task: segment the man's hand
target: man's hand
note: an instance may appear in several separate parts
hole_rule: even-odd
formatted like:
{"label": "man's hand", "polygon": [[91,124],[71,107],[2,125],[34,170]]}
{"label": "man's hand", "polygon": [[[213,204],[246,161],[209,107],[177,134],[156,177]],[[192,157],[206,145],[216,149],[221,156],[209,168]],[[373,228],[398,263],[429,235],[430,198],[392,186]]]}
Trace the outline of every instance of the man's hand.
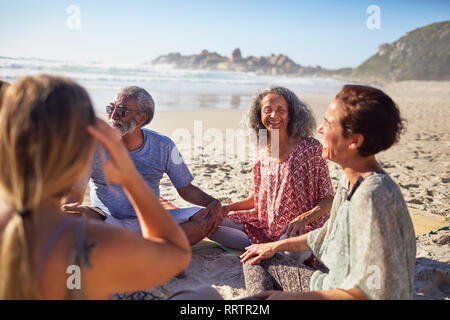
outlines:
{"label": "man's hand", "polygon": [[73,202],[75,203],[71,203],[63,204],[61,206],[61,210],[65,212],[65,213],[72,214],[80,214],[79,207],[80,209],[81,204],[77,202]]}
{"label": "man's hand", "polygon": [[220,201],[216,199],[216,200],[212,201],[205,209],[201,210],[202,214],[202,218],[205,219],[209,216],[212,218],[210,223],[208,224],[207,228],[209,228],[207,235],[208,236],[215,233],[219,228],[222,223],[223,219],[222,206]]}
{"label": "man's hand", "polygon": [[62,211],[68,214],[79,215],[77,216],[85,217],[91,219],[99,220],[103,221],[105,217],[104,213],[100,213],[101,210],[84,205],[80,205],[79,203],[73,203],[69,204],[66,204],[61,207]]}
{"label": "man's hand", "polygon": [[[206,222],[208,226],[207,235],[208,236],[216,232],[219,228],[222,223],[223,217],[222,209],[222,205],[220,201],[212,197],[197,187],[190,183],[184,187],[177,189],[178,193],[184,200],[198,206],[206,207],[201,212],[201,218],[206,219],[201,223]],[[214,221],[209,221],[212,219]]]}

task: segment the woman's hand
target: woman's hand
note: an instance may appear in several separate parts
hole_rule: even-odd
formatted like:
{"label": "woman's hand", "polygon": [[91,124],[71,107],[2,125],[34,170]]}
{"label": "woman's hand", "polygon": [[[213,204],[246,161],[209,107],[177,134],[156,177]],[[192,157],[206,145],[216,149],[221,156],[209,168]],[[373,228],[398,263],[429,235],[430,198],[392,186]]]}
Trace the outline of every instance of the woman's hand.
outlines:
{"label": "woman's hand", "polygon": [[261,261],[266,259],[270,259],[272,257],[277,253],[276,246],[274,242],[270,242],[268,243],[258,244],[254,244],[248,247],[246,247],[246,252],[245,252],[240,256],[241,260],[240,259],[241,263],[243,263],[255,256],[256,256],[249,264],[254,265]]}
{"label": "woman's hand", "polygon": [[288,224],[284,233],[285,234],[287,238],[294,237],[305,233],[306,231],[306,224],[303,218],[298,217],[294,219]]}
{"label": "woman's hand", "polygon": [[222,207],[222,216],[225,217],[227,216],[230,211],[232,211],[230,206],[232,205],[225,205],[223,206]]}
{"label": "woman's hand", "polygon": [[127,150],[122,143],[119,131],[111,127],[104,121],[98,118],[95,126],[88,126],[87,131],[105,147],[111,156],[111,160],[104,163],[103,168],[106,177],[110,182],[124,186],[132,181],[132,179],[137,173],[133,162],[129,155]]}

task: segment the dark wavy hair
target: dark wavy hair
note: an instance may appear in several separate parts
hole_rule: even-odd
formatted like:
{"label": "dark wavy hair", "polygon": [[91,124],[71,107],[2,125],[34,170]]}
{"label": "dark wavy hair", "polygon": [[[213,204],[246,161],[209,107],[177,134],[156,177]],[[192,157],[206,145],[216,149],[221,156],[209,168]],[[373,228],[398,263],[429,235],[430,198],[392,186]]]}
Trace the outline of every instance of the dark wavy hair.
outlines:
{"label": "dark wavy hair", "polygon": [[364,136],[364,141],[362,145],[358,150],[360,155],[364,157],[372,155],[389,148],[398,141],[401,134],[405,129],[404,122],[406,121],[401,118],[399,109],[393,100],[381,90],[372,87],[359,85],[345,85],[341,91],[335,96],[335,102],[344,108],[340,116],[340,122],[342,126],[344,138],[352,134],[359,133]]}
{"label": "dark wavy hair", "polygon": [[259,91],[252,99],[249,104],[249,108],[247,112],[247,125],[258,133],[260,129],[265,129],[265,128],[261,120],[261,106],[260,104],[262,100],[267,94],[272,93],[281,95],[286,101],[288,105],[289,121],[287,128],[289,136],[297,138],[301,140],[305,138],[313,136],[316,128],[316,123],[311,110],[306,104],[299,99],[295,93],[288,89],[283,87],[270,87],[270,88]]}

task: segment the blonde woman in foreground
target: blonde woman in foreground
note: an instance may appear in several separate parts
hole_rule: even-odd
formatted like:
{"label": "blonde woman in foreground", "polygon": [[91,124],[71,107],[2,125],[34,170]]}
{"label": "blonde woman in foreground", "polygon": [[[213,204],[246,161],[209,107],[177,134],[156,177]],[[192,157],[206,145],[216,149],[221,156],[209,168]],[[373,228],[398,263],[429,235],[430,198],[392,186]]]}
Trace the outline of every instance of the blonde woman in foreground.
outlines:
{"label": "blonde woman in foreground", "polygon": [[[91,102],[85,90],[70,80],[58,77],[42,75],[29,77],[20,80],[6,90],[0,113],[0,299],[109,299],[114,292],[128,292],[148,289],[163,284],[186,268],[190,261],[191,253],[189,244],[183,232],[161,205],[137,171],[126,150],[120,142],[120,134],[95,117]],[[61,199],[81,177],[85,176],[91,161],[96,139],[102,143],[111,155],[112,160],[105,164],[104,171],[109,181],[124,188],[137,214],[142,230],[142,237],[135,232],[96,221],[68,216],[60,210]],[[82,276],[72,281],[70,276]]]}

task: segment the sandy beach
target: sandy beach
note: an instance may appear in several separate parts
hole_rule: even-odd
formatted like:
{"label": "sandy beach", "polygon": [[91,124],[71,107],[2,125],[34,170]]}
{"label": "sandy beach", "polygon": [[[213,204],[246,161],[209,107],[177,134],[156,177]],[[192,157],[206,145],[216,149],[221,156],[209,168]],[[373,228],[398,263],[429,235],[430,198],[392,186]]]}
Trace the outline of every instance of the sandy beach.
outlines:
{"label": "sandy beach", "polygon": [[[450,183],[450,89],[450,82],[430,82],[408,81],[389,84],[383,88],[399,106],[403,117],[407,120],[406,132],[402,136],[400,142],[387,151],[379,154],[378,159],[384,168],[399,185],[403,194],[415,226],[417,238],[416,282],[417,299],[450,299],[450,232],[448,228],[432,234],[427,233],[449,225],[450,215],[449,187]],[[156,114],[149,128],[172,138],[178,145],[191,146],[194,151],[185,159],[195,178],[193,183],[220,200],[225,204],[245,198],[248,194],[252,180],[252,163],[250,158],[242,162],[238,149],[233,159],[228,157],[226,161],[216,161],[217,157],[210,157],[211,150],[209,142],[214,140],[211,136],[227,138],[226,131],[241,129],[245,110],[216,110],[159,112],[156,105]],[[197,249],[193,251],[192,262],[186,271],[184,277],[176,278],[167,283],[163,287],[153,290],[155,298],[162,298],[179,290],[195,287],[202,284],[210,284],[217,288],[225,299],[238,299],[246,296],[241,264],[236,256],[219,248]],[[297,92],[300,98],[307,102],[313,110],[316,117],[317,125],[320,125],[327,107],[334,95],[330,94],[304,94]],[[166,175],[161,184],[161,195],[180,207],[191,206],[179,197]],[[201,131],[202,143],[194,146],[194,140],[183,142],[178,138],[188,131],[193,137]],[[328,163],[332,180],[335,187],[342,172],[335,163]],[[196,146],[198,150],[203,150],[204,154],[194,152]],[[230,140],[223,143],[224,149]]]}

